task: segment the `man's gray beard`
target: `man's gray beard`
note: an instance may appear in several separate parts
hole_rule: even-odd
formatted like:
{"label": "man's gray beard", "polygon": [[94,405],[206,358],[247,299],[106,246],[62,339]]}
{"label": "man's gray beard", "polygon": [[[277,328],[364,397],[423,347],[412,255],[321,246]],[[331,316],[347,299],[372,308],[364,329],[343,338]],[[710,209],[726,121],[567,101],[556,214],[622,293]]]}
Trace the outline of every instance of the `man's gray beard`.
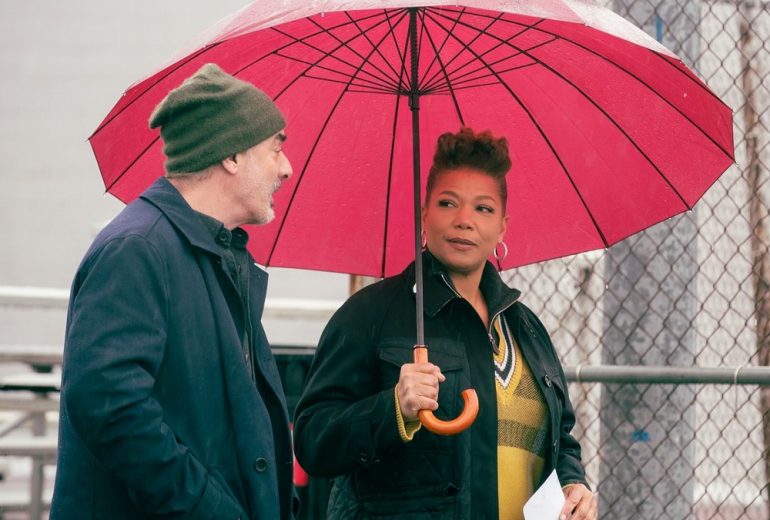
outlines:
{"label": "man's gray beard", "polygon": [[275,217],[275,213],[274,209],[271,207],[266,209],[266,211],[264,215],[258,220],[257,225],[263,225],[267,224],[272,221]]}
{"label": "man's gray beard", "polygon": [[273,197],[276,192],[280,187],[282,183],[282,180],[277,180],[273,185],[270,197],[270,203],[263,217],[259,219],[258,225],[264,225],[272,221],[275,217],[274,202]]}

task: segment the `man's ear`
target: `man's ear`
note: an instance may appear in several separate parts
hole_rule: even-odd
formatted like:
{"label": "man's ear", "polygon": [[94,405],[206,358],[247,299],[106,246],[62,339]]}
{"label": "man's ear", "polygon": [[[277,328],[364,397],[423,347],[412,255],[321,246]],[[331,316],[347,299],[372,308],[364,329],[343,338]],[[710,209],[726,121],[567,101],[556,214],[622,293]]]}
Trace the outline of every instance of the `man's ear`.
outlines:
{"label": "man's ear", "polygon": [[237,173],[238,169],[237,154],[234,154],[222,160],[221,163],[222,166],[228,173],[233,174]]}

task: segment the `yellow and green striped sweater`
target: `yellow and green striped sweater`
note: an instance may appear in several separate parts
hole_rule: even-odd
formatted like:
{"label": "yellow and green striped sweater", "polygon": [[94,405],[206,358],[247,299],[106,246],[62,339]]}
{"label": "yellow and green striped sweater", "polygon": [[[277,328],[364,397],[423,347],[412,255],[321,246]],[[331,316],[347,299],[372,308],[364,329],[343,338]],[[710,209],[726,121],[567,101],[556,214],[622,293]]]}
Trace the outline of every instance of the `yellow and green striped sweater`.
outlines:
{"label": "yellow and green striped sweater", "polygon": [[523,506],[536,489],[542,475],[545,459],[549,421],[547,408],[543,397],[504,318],[500,314],[493,323],[498,343],[498,347],[494,357],[498,421],[498,499],[500,520],[523,520]]}

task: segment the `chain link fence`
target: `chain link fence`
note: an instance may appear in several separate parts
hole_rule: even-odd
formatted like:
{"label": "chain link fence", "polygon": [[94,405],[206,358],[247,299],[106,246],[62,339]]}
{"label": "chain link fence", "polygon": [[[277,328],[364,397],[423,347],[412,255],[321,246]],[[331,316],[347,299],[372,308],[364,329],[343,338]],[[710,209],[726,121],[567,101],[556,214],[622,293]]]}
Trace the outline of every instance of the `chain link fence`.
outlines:
{"label": "chain link fence", "polygon": [[[693,209],[604,251],[542,263],[505,273],[507,282],[523,291],[523,300],[541,317],[552,335],[566,367],[599,365],[709,367],[768,366],[770,359],[770,220],[768,216],[770,196],[770,1],[608,0],[605,5],[641,27],[679,55],[733,109],[736,162]],[[628,384],[571,383],[571,394],[578,418],[576,433],[583,447],[589,480],[599,496],[601,519],[769,519],[770,387],[753,384]]]}

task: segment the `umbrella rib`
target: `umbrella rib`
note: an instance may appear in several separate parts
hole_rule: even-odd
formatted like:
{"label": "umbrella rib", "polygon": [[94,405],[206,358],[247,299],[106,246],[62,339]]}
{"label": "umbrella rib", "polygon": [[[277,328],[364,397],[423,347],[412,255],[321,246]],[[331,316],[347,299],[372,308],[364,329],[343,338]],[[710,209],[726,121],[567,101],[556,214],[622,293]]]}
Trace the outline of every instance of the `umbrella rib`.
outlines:
{"label": "umbrella rib", "polygon": [[[315,49],[324,56],[313,62],[304,62],[292,57],[295,61],[307,64],[308,66],[303,72],[299,74],[281,90],[278,93],[275,97],[276,100],[302,77],[315,77],[307,75],[309,71],[314,68],[326,68],[317,64],[326,57],[327,53],[316,48]],[[284,36],[293,40],[292,42],[283,46],[273,53],[285,59],[290,57],[279,54],[281,50],[287,48],[295,43],[302,43],[313,48],[315,48],[306,42],[275,27],[271,29]],[[324,80],[334,83],[344,84],[348,86],[348,90],[355,76],[350,75],[347,82],[325,78]],[[394,26],[391,24],[390,13],[386,12],[386,20],[390,29],[387,34],[392,34]],[[267,55],[250,63],[240,69],[236,74],[255,64],[266,57]],[[372,91],[376,92],[392,94],[394,92],[384,87],[378,90],[372,87]],[[401,14],[400,19],[403,19],[406,15],[406,11],[399,11]],[[329,52],[334,52],[342,46],[340,45]],[[311,36],[317,36],[321,32],[316,32]],[[347,75],[339,73],[342,77]],[[381,41],[388,37],[386,35]],[[396,22],[398,24],[400,20]]]}
{"label": "umbrella rib", "polygon": [[[485,27],[481,29],[477,29],[466,24],[466,28],[473,28],[476,32],[476,36],[468,42],[461,42],[462,49],[445,63],[445,67],[448,71],[451,64],[462,55],[462,50],[467,51],[474,42],[487,32],[489,28],[502,18],[503,12],[496,17],[490,17],[489,24]],[[473,60],[469,60],[448,73],[450,76],[454,76],[465,68],[472,66]],[[426,90],[431,90],[435,87],[435,83],[439,81],[438,76],[440,71],[435,73],[430,79],[426,81]],[[446,16],[443,17],[454,21],[452,27],[447,30],[447,39],[454,28],[459,22],[459,16],[465,13],[467,9],[463,7],[462,11],[458,12],[458,17],[453,19]],[[483,69],[483,66],[462,74],[455,78],[455,84],[457,79],[473,74]],[[498,44],[480,54],[483,57],[502,46],[504,42],[498,42]],[[513,40],[532,28],[526,25],[522,30],[512,36],[507,40]],[[513,55],[502,58],[493,64],[513,58],[516,55]],[[426,9],[426,17],[430,14]],[[459,38],[455,37],[459,43]],[[535,25],[541,21],[540,19]],[[543,45],[543,43],[537,45]]]}
{"label": "umbrella rib", "polygon": [[[423,25],[426,36],[430,44],[434,51],[434,62],[438,62],[440,69],[445,75],[446,86],[452,99],[458,117],[462,126],[465,126],[465,124],[463,116],[449,76],[446,71],[445,65],[440,58],[440,49],[436,47],[435,43],[425,23],[423,21]],[[447,40],[444,41],[444,45],[450,36],[447,33]]]}
{"label": "umbrella rib", "polygon": [[[624,67],[614,61],[590,48],[574,40],[565,37],[552,31],[534,26],[545,20],[541,19],[537,24],[534,24],[529,27],[580,48],[607,62],[619,70],[625,73],[643,86],[655,96],[668,105],[716,146],[729,158],[734,160],[733,156],[702,128],[670,101],[654,89],[647,83]],[[700,82],[685,74],[687,79],[701,89],[705,88]],[[534,60],[552,70],[545,63],[524,51],[521,51]],[[651,49],[645,49],[649,52],[668,62],[670,66],[673,66],[670,62]],[[724,102],[706,88],[710,95],[715,98],[726,107],[729,108]],[[685,205],[690,210],[690,206],[684,200],[679,193],[674,190]],[[527,25],[516,21],[510,20],[503,20],[517,25]],[[489,36],[504,42],[505,41],[500,38],[490,34]],[[452,19],[442,13],[436,13],[450,20]],[[482,13],[478,13],[478,16],[487,17],[492,17]],[[583,92],[570,82],[578,91],[585,96]],[[665,180],[665,176],[656,168],[656,169]],[[519,49],[512,44],[507,43],[515,49]],[[465,27],[470,27],[467,23]]]}
{"label": "umbrella rib", "polygon": [[390,202],[392,189],[396,134],[401,95],[395,95],[395,106],[389,158],[387,187],[385,201],[385,218],[383,231],[382,256],[380,276],[384,278],[386,270],[387,249],[390,212]]}
{"label": "umbrella rib", "polygon": [[[373,78],[373,80],[378,80],[385,85],[393,85],[392,78],[389,78],[385,71],[368,61],[371,56],[371,54],[365,58],[348,44],[360,36],[363,36],[372,45],[372,49],[377,53],[378,47],[372,43],[355,23],[347,24],[345,25],[352,25],[358,30],[358,34],[346,40],[342,40],[330,30],[322,27],[314,20],[310,18],[310,22],[314,24],[321,30],[340,43],[340,46],[334,49],[334,53],[342,47],[345,47],[362,60],[362,63],[371,65],[374,70],[383,75],[379,77],[371,72],[363,70],[359,68],[357,72],[363,72]],[[355,67],[353,64],[346,61],[337,56],[330,53],[325,53],[326,57],[336,60],[351,67]],[[324,53],[320,48],[312,47],[319,52]],[[347,74],[335,71],[342,75],[347,76]],[[335,26],[334,29],[338,28],[340,26]],[[302,42],[310,46],[307,42]]]}
{"label": "umbrella rib", "polygon": [[[367,33],[361,29],[356,20],[353,20],[349,12],[346,11],[346,14],[351,20],[361,34],[375,50],[377,54],[381,57],[392,73],[397,77],[398,73],[387,58],[383,55],[378,46],[384,41],[384,37],[377,45],[369,38]],[[385,76],[387,77],[385,71],[375,67],[378,70]],[[404,8],[403,12],[403,16],[406,16],[407,12]],[[391,25],[390,28],[389,33],[393,31],[393,27]],[[387,11],[383,11],[384,16]],[[389,15],[387,19],[389,20]]]}
{"label": "umbrella rib", "polygon": [[[555,34],[557,38],[581,48],[608,62],[616,68],[624,72],[652,93],[669,106],[701,133],[718,148],[730,159],[734,160],[733,156],[707,132],[680,109],[654,89],[646,82],[619,64],[589,48],[570,39]],[[686,78],[700,88],[705,88],[698,81],[694,81],[691,77],[685,75]],[[646,50],[654,55],[659,56],[659,54],[651,49]],[[692,208],[682,199],[688,209]],[[712,97],[716,97],[714,94],[709,91]],[[723,101],[718,101],[725,106]],[[666,176],[661,173],[662,177]]]}
{"label": "umbrella rib", "polygon": [[[485,75],[454,82],[454,90],[462,90],[484,86],[494,85],[500,83],[497,81],[490,81],[480,82],[488,78],[493,79],[495,78],[492,74],[485,74]],[[500,70],[500,74],[534,66],[534,63],[530,63]],[[441,93],[446,92],[445,87],[438,86],[429,92],[431,93]]]}
{"label": "umbrella rib", "polygon": [[[123,177],[131,168],[135,164],[139,161],[158,140],[160,136],[156,136],[123,170],[119,175],[106,186],[106,191],[110,191]],[[266,54],[242,67],[232,74],[235,76],[264,59],[271,54],[280,56],[284,58],[289,58],[280,54],[280,48],[279,50]],[[296,77],[283,89],[276,95],[275,99],[277,99],[292,85],[303,75],[305,75],[311,68],[319,66],[311,63],[307,63],[309,66],[304,72]],[[191,55],[190,59],[180,62],[178,67],[168,71],[168,73],[157,79],[159,80],[153,84],[156,84],[176,70],[196,57],[199,54]],[[272,28],[277,32],[295,40],[295,42],[301,41],[275,28]],[[94,133],[95,134],[108,123],[103,123]],[[382,93],[392,93],[384,87],[383,87]],[[141,94],[136,99],[148,91],[146,90]],[[350,76],[352,82],[355,76]],[[123,110],[129,107],[131,105],[127,105]],[[301,60],[294,60],[299,62]],[[220,43],[214,45],[220,45]],[[349,86],[350,82],[347,83]],[[306,44],[306,42],[301,42]]]}
{"label": "umbrella rib", "polygon": [[[621,125],[594,100],[577,85],[547,63],[524,50],[509,42],[504,43],[517,51],[523,53],[552,73],[557,76],[581,95],[601,113],[634,147],[645,159],[678,198],[685,208],[691,209],[691,207],[687,202],[682,195],[655,163],[642,149],[636,141],[623,129]],[[561,37],[552,33],[543,31],[567,42],[571,41]],[[501,84],[510,91],[510,88],[501,79]],[[628,71],[607,60],[621,70],[628,73]],[[490,37],[495,38],[500,40],[500,38],[490,34]],[[644,84],[638,77],[637,80]],[[693,125],[700,129],[704,133],[697,125]]]}
{"label": "umbrella rib", "polygon": [[[701,81],[696,81],[679,68],[675,67],[673,63],[657,52],[650,50],[651,53],[666,63],[675,70],[708,94],[732,113],[732,108],[728,105],[705,85]],[[705,131],[689,117],[683,113],[676,107],[669,103],[679,114],[699,130],[729,158],[735,162],[734,151],[727,150],[719,143],[715,140]],[[642,81],[629,72],[626,72],[646,87],[651,88]]]}
{"label": "umbrella rib", "polygon": [[[277,232],[266,261],[266,265],[270,265],[283,229],[301,184],[305,177],[307,168],[313,157],[315,151],[326,128],[329,124],[345,94],[348,88],[343,88],[340,94],[326,118],[307,156],[307,159],[302,169],[302,172],[293,191]],[[351,83],[355,78],[355,74],[351,78]],[[367,59],[372,55],[371,54],[365,58]]]}
{"label": "umbrella rib", "polygon": [[[476,83],[485,79],[494,77],[492,73],[485,72],[482,74],[471,77],[467,77],[482,71],[485,71],[486,67],[479,67],[454,78],[455,89],[459,89],[459,85],[465,85],[461,88],[470,88],[474,86],[483,86],[496,83],[498,82],[489,83]],[[535,65],[534,61],[520,65],[500,69],[497,74],[500,74],[528,67]],[[437,81],[432,86],[422,89],[423,92],[428,93],[445,92],[443,85]],[[490,67],[511,59],[510,57],[506,57],[490,63]],[[546,44],[542,43],[528,49],[531,50]]]}
{"label": "umbrella rib", "polygon": [[[381,276],[385,276],[388,237],[389,227],[391,190],[393,175],[393,170],[397,124],[400,105],[399,101],[401,93],[395,96],[396,106],[393,122],[393,126],[389,158],[388,175],[388,182],[385,203],[385,220],[383,232],[383,243],[381,269]],[[394,39],[394,45],[401,59],[401,70],[399,78],[399,84],[404,85],[408,83],[403,79],[407,76],[406,65],[407,48],[409,43],[409,39],[405,38],[403,44],[403,53],[400,49],[391,25],[391,33]],[[390,26],[390,18],[388,15],[389,24]]]}
{"label": "umbrella rib", "polygon": [[[157,77],[153,83],[149,85],[128,104],[108,119],[104,120],[88,139],[91,139],[112,121],[141,97],[166,78],[205,52],[212,51],[210,50],[225,43],[231,42],[234,40],[224,40],[212,44],[198,50],[171,66],[164,74]],[[278,29],[278,27],[269,28],[293,41],[288,43],[273,51],[264,55],[240,68],[233,74],[236,75],[271,55],[275,55],[280,56],[285,59],[289,58],[279,53],[284,49],[297,43],[302,43],[313,48],[311,45],[285,32]],[[106,188],[107,191],[111,190],[123,177],[131,168],[136,162],[140,160],[155,143],[160,137],[156,136],[120,173]],[[302,74],[295,78],[283,89],[276,95],[276,99],[292,85],[298,80]],[[390,17],[386,12],[386,19],[391,29],[388,34],[392,31],[393,26],[391,23]],[[309,71],[312,66],[318,66],[317,62],[304,71],[303,75]],[[401,11],[401,20],[406,15],[406,11]],[[319,31],[310,36],[320,35]],[[390,93],[386,86],[384,92]],[[325,53],[319,49],[315,49],[323,54]],[[359,80],[363,81],[360,77]]]}
{"label": "umbrella rib", "polygon": [[[487,78],[492,77],[491,73],[484,72],[490,68],[481,66],[455,77],[455,85],[462,83],[467,83]],[[518,52],[514,55],[506,56],[495,61],[489,62],[489,66],[494,66],[509,60],[518,55],[523,55],[523,52]],[[508,72],[536,64],[532,62],[499,70],[498,74]],[[530,52],[542,46],[544,46],[554,41],[555,38],[546,42],[539,43],[527,49]],[[495,47],[480,54],[482,57],[503,45],[502,41]],[[453,72],[455,73],[469,66],[471,62],[467,62]],[[463,81],[458,81],[462,78],[466,78],[479,72],[485,73],[470,78]],[[507,42],[517,37],[525,31],[523,31],[507,40]],[[473,43],[472,41],[467,44],[466,49]],[[435,88],[431,85],[431,89]]]}
{"label": "umbrella rib", "polygon": [[[430,76],[426,76],[423,88],[427,90],[433,88],[432,83],[435,81],[440,81],[441,76],[447,77],[446,67],[456,58],[462,53],[458,52],[448,61]],[[442,43],[437,49],[436,45],[431,41],[434,51],[434,55],[433,59],[424,70],[429,71],[438,60],[440,51],[441,51],[449,40],[450,36],[450,32],[454,29],[459,21],[458,16],[455,20],[452,26],[445,32],[446,34]],[[429,9],[426,8],[421,14],[422,21],[423,21],[422,25],[425,26],[425,19],[429,18]],[[469,44],[479,38],[481,33],[479,32],[473,40]],[[466,11],[464,8],[462,12]]]}
{"label": "umbrella rib", "polygon": [[[199,50],[182,59],[178,62],[169,67],[166,73],[160,75],[140,93],[138,93],[134,99],[111,117],[109,119],[105,119],[94,131],[88,139],[92,138],[116,118],[124,111],[134,104],[139,98],[143,96],[158,84],[174,72],[196,58],[205,51],[208,51],[222,43],[220,42]],[[132,88],[130,87],[125,91],[127,92]]]}
{"label": "umbrella rib", "polygon": [[[504,89],[508,91],[517,104],[522,108],[543,138],[545,142],[560,165],[572,187],[574,191],[592,222],[604,246],[609,248],[609,244],[593,214],[583,197],[574,180],[562,160],[560,156],[531,112],[513,90],[495,71],[491,71],[493,75],[497,78],[499,83]],[[485,63],[484,59],[471,49],[468,50],[481,62]]]}
{"label": "umbrella rib", "polygon": [[649,51],[653,53],[656,57],[662,60],[667,63],[667,65],[675,69],[679,73],[683,75],[691,82],[695,83],[701,90],[705,92],[711,97],[722,105],[729,110],[732,111],[732,108],[728,105],[718,96],[713,92],[701,81],[697,81],[695,80],[687,74],[680,68],[675,66],[673,62],[661,54],[650,49]]}
{"label": "umbrella rib", "polygon": [[[347,84],[350,81],[337,80],[326,77],[317,76],[308,72],[314,69],[324,70],[336,74],[349,80],[353,76],[327,66],[320,65],[315,62],[307,60],[303,60],[292,56],[289,56],[276,52],[275,55],[287,60],[293,61],[299,63],[310,66],[302,75],[309,78],[325,81]],[[382,83],[371,80],[360,78],[356,78],[361,82],[359,86],[364,87],[368,86],[372,89],[378,91],[393,92],[393,88]],[[351,64],[345,63],[351,66]]]}
{"label": "umbrella rib", "polygon": [[153,139],[123,170],[107,187],[106,185],[106,191],[109,192],[123,177],[131,168],[135,164],[139,161],[150,148],[157,142],[159,138],[159,133]]}
{"label": "umbrella rib", "polygon": [[[474,80],[468,80],[461,82],[455,81],[453,89],[455,91],[465,90],[487,86],[498,85],[501,83],[497,80],[491,81],[494,79],[494,75],[489,75],[490,80],[483,82],[477,82]],[[450,91],[445,87],[437,87],[427,92],[423,92],[426,94],[444,94]],[[518,67],[501,71],[505,72],[533,66],[532,64],[529,64]]]}
{"label": "umbrella rib", "polygon": [[399,52],[399,56],[401,63],[401,72],[398,79],[399,83],[399,88],[396,92],[403,93],[408,93],[410,86],[404,82],[404,79],[406,71],[406,57],[408,42],[408,38],[404,38],[404,44],[403,51],[400,50],[398,41],[395,34],[395,27],[392,22],[390,12],[386,10],[385,12],[386,16],[386,20],[390,29],[389,33],[393,40],[394,48]]}
{"label": "umbrella rib", "polygon": [[[461,43],[464,49],[468,50],[471,45],[479,38],[486,33],[494,24],[502,19],[505,13],[500,13],[496,16],[484,15],[483,17],[489,19],[489,24],[481,30],[466,23],[465,27],[476,31],[476,35],[473,39],[466,43]],[[540,19],[531,25],[505,20],[509,23],[513,23],[522,26],[521,30],[506,40],[500,40],[498,37],[498,44],[480,54],[483,57],[502,46],[506,41],[510,41],[516,39],[524,33],[534,28],[544,20]],[[430,9],[431,13],[435,11],[437,15],[453,22],[452,30],[459,22],[459,16],[466,12],[467,8],[463,7],[460,11],[454,11],[450,9],[443,10],[457,13],[457,18],[451,18],[440,11]],[[471,66],[474,60],[470,60],[449,73],[454,74],[460,71],[464,68]],[[446,63],[447,67],[463,54],[459,52]],[[461,77],[469,75],[484,69],[482,67],[463,74]],[[497,63],[504,60],[513,58],[516,54],[500,59]],[[535,46],[536,47],[551,42],[544,42]],[[431,81],[438,77],[435,73]],[[459,43],[459,38],[455,37]]]}
{"label": "umbrella rib", "polygon": [[[157,76],[154,81],[150,84],[128,104],[108,119],[105,119],[94,131],[89,138],[90,139],[98,133],[113,120],[140,98],[154,87],[176,71],[184,66],[205,52],[209,52],[216,47],[233,41],[233,38],[216,42],[205,46],[188,55],[171,65],[164,74]],[[295,43],[307,43],[280,30],[276,27],[271,27],[270,29],[293,40],[294,41],[283,46],[276,50],[265,55],[249,64],[249,66],[272,54],[280,55],[279,52],[284,48],[286,48]],[[238,37],[244,37],[253,33],[244,33]],[[321,33],[317,32],[308,37],[316,36]],[[377,15],[371,15],[370,17],[379,16]],[[336,27],[347,24],[341,24]],[[368,19],[366,17],[361,19]],[[130,86],[127,91],[131,89]]]}
{"label": "umbrella rib", "polygon": [[305,178],[305,174],[308,166],[318,145],[324,130],[328,125],[346,91],[343,89],[326,119],[308,154],[307,159],[297,182],[295,186],[282,218],[269,252],[265,265],[267,266],[271,265],[271,261],[292,206],[301,184]]}
{"label": "umbrella rib", "polygon": [[[341,40],[313,21],[320,31],[303,38],[298,38],[275,27],[271,29],[284,36],[293,40],[292,44],[288,44],[277,50],[271,53],[285,59],[290,59],[297,62],[312,65],[303,74],[304,76],[310,68],[316,68],[334,73],[340,76],[350,78],[357,76],[358,81],[371,83],[373,85],[384,85],[387,89],[387,81],[383,82],[383,78],[376,76],[370,72],[364,71],[367,75],[372,76],[372,80],[368,80],[354,74],[350,74],[324,66],[318,65],[323,59],[328,58],[335,60],[360,72],[362,67],[346,62],[333,53],[344,47],[349,48],[346,41]],[[283,54],[281,51],[294,43],[298,43],[306,46],[318,52],[322,56],[313,62],[307,62],[294,57]],[[339,42],[339,45],[329,51],[325,51],[320,48],[304,40],[307,38],[317,36],[325,32]],[[363,56],[358,56],[362,58],[366,62]]]}

